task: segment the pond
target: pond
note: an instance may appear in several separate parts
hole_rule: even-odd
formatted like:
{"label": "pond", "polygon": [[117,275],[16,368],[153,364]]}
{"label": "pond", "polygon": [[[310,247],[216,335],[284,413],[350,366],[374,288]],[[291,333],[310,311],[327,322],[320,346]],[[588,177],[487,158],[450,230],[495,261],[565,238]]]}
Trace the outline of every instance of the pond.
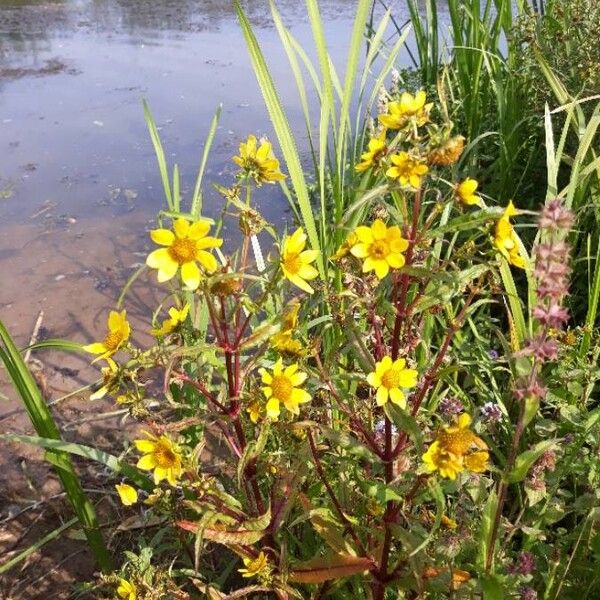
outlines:
{"label": "pond", "polygon": [[[231,3],[218,0],[110,0],[30,1],[11,0],[0,3],[0,142],[3,160],[0,169],[0,271],[4,275],[0,296],[0,316],[21,343],[26,343],[40,309],[44,311],[44,332],[58,336],[89,336],[73,314],[85,312],[88,326],[100,319],[116,297],[119,288],[144,258],[149,222],[164,202],[155,159],[143,117],[142,98],[148,99],[171,163],[178,162],[182,175],[183,195],[192,188],[206,133],[217,105],[224,106],[205,180],[227,181],[239,140],[250,132],[271,135],[270,125]],[[301,142],[305,139],[301,110],[286,58],[272,24],[267,0],[244,3],[275,77],[292,126]],[[333,62],[342,67],[351,31],[354,3],[345,0],[327,0],[320,3]],[[302,45],[310,49],[313,44],[304,4],[294,0],[278,1],[279,11]],[[262,209],[269,219],[281,218],[287,205],[275,187],[262,193]],[[216,215],[222,206],[218,194],[208,187],[204,213]]]}

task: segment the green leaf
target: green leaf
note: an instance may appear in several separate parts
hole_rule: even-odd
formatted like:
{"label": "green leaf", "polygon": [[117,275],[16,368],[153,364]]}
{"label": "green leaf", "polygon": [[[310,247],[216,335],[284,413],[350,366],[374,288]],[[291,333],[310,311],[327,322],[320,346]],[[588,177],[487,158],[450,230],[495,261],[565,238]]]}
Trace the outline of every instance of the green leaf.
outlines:
{"label": "green leaf", "polygon": [[199,218],[202,210],[202,195],[201,186],[203,177],[209,154],[215,135],[222,111],[222,104],[219,104],[211,122],[210,128],[204,144],[203,152],[194,189],[192,196],[190,211],[194,218]]}
{"label": "green leaf", "polygon": [[517,458],[514,466],[510,473],[507,474],[506,479],[507,483],[516,483],[523,480],[526,476],[534,462],[545,452],[551,448],[557,445],[556,440],[545,440],[538,443],[532,448],[520,454]]}
{"label": "green leaf", "polygon": [[374,459],[375,455],[355,437],[349,432],[334,430],[325,426],[320,426],[320,429],[323,435],[332,443],[342,448],[346,451],[351,454],[370,461]]}
{"label": "green leaf", "polygon": [[478,536],[479,540],[478,565],[482,570],[486,568],[487,557],[490,552],[494,552],[490,548],[491,541],[493,530],[493,525],[496,513],[498,509],[498,497],[495,490],[490,490],[490,494],[483,510]]}
{"label": "green leaf", "polygon": [[316,227],[305,178],[298,151],[286,116],[277,91],[263,54],[249,22],[238,0],[234,0],[234,4],[254,69],[268,112],[280,144],[294,190],[298,199],[300,210],[310,243],[311,247],[319,253],[317,265],[322,278],[325,274],[325,269]]}
{"label": "green leaf", "polygon": [[11,568],[37,551],[46,544],[60,536],[60,534],[67,530],[79,521],[77,517],[76,517],[69,520],[45,536],[39,539],[30,546],[0,566],[0,575],[6,572]]}
{"label": "green leaf", "polygon": [[164,151],[157,128],[148,104],[145,99],[143,101],[144,114],[157,159],[160,173],[168,208],[172,211],[176,210],[173,200],[170,184],[167,164]]}
{"label": "green leaf", "polygon": [[484,575],[479,578],[479,583],[483,592],[483,600],[504,600],[505,595],[504,593],[504,589],[498,577],[494,575]]}
{"label": "green leaf", "polygon": [[[34,379],[15,344],[2,322],[0,322],[0,359],[3,363],[16,391],[20,396],[24,406],[37,433],[53,444],[61,444],[60,432]],[[106,572],[112,570],[112,562],[101,533],[93,504],[85,493],[80,480],[67,454],[59,449],[53,449],[47,453],[47,459],[55,465],[61,483],[87,538],[88,544],[100,568]]]}
{"label": "green leaf", "polygon": [[407,433],[413,442],[418,453],[422,454],[424,450],[424,446],[421,429],[413,416],[405,410],[388,402],[384,406],[384,411],[387,416],[398,429]]}
{"label": "green leaf", "polygon": [[[95,448],[79,444],[67,442],[60,440],[31,436],[12,434],[1,434],[0,439],[5,439],[33,445],[51,450],[58,450],[62,452],[79,456],[105,465],[111,469],[114,473],[123,475],[132,481],[139,487],[148,492],[152,492],[155,486],[151,480],[147,477],[138,469],[120,460],[115,456]],[[47,453],[47,459],[51,462],[56,463],[52,457],[52,453]]]}

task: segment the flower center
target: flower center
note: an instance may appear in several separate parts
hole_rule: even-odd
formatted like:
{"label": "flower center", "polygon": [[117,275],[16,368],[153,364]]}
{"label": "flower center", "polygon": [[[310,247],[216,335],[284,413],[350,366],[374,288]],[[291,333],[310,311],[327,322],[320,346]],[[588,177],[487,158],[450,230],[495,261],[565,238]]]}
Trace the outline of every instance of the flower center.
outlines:
{"label": "flower center", "polygon": [[397,370],[392,368],[387,370],[382,377],[382,384],[385,388],[389,389],[398,388],[400,387],[400,372]]}
{"label": "flower center", "polygon": [[458,456],[463,456],[468,452],[472,445],[474,440],[474,436],[472,432],[468,430],[460,430],[452,433],[446,432],[441,432],[439,435],[440,446],[446,451]]}
{"label": "flower center", "polygon": [[284,265],[287,271],[292,274],[297,274],[302,266],[302,262],[300,258],[300,255],[296,253],[293,253],[286,256],[284,261]]}
{"label": "flower center", "polygon": [[172,448],[163,442],[158,442],[154,450],[154,457],[158,466],[162,468],[169,468],[174,467],[177,461],[177,457]]}
{"label": "flower center", "polygon": [[104,339],[103,343],[107,350],[115,351],[123,341],[123,337],[120,331],[110,331]]}
{"label": "flower center", "polygon": [[288,377],[284,375],[277,375],[279,376],[274,376],[271,385],[272,391],[274,397],[281,401],[286,402],[290,399],[293,389],[292,383]]}
{"label": "flower center", "polygon": [[182,264],[195,260],[197,253],[197,249],[196,242],[191,239],[185,238],[183,239],[176,239],[168,249],[170,255],[177,263]]}
{"label": "flower center", "polygon": [[384,259],[390,252],[389,245],[385,240],[376,240],[370,245],[369,249],[369,253],[372,258],[378,260]]}

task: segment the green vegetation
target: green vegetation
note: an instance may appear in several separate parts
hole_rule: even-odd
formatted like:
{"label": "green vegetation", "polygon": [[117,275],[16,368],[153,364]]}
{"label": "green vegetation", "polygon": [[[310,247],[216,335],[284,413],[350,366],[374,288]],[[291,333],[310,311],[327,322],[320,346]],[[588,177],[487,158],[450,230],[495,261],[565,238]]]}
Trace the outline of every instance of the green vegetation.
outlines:
{"label": "green vegetation", "polygon": [[[389,9],[376,24],[370,0],[359,0],[344,74],[340,77],[330,59],[317,0],[306,0],[315,43],[316,65],[283,23],[273,1],[271,11],[303,108],[312,164],[303,164],[261,45],[238,1],[234,5],[277,140],[246,137],[233,161],[239,169],[228,187],[218,186],[226,214],[237,217],[242,240],[236,250],[222,246],[221,223],[202,217],[203,176],[220,111],[211,125],[191,198],[181,198],[178,166],[170,168],[148,105],[144,109],[167,201],[150,236],[156,247],[145,260],[166,294],[149,319],[156,342],[145,348],[135,346],[124,306],[141,270],[128,283],[109,318],[103,340],[82,348],[102,362],[102,377],[93,397],[110,396],[143,426],[121,458],[62,440],[17,350],[3,328],[1,354],[40,437],[11,436],[48,450],[104,574],[88,587],[97,598],[374,598],[597,598],[600,592],[600,409],[598,394],[600,339],[597,321],[600,286],[598,129],[600,114],[592,73],[593,49],[569,47],[565,34],[585,15],[588,32],[598,14],[582,0],[541,6],[495,0],[448,0],[451,40],[445,43],[436,1],[410,2],[412,28],[401,28]],[[98,461],[116,472],[114,495],[146,525],[136,547],[126,551],[118,570],[111,573],[93,513],[67,457],[70,453]],[[266,185],[279,185],[295,216],[288,232],[279,232],[258,213],[256,200]],[[415,70],[396,72],[398,54],[412,34],[416,43]],[[144,383],[146,371],[161,373],[156,390]],[[319,102],[318,125],[310,120],[313,94]],[[553,36],[572,53],[555,57]],[[0,567],[6,571],[28,555],[24,553]],[[315,184],[305,175],[312,166]]]}

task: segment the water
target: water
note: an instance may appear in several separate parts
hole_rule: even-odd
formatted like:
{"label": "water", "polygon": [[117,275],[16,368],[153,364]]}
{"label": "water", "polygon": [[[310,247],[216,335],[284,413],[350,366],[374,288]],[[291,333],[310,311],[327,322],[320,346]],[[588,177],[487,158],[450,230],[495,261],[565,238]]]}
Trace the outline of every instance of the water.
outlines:
{"label": "water", "polygon": [[[162,188],[142,112],[142,98],[149,100],[170,163],[178,162],[182,174],[182,194],[189,199],[206,133],[217,105],[224,106],[205,180],[227,183],[234,168],[230,160],[242,138],[251,132],[274,137],[233,9],[223,0],[120,0],[28,1],[11,0],[0,4],[0,271],[4,282],[0,289],[0,317],[24,344],[41,309],[45,311],[44,324],[48,334],[93,339],[102,330],[105,311],[113,304],[119,289],[150,248],[146,232],[157,209],[164,207]],[[307,151],[301,109],[286,58],[272,24],[266,0],[244,3],[279,87],[280,95],[303,152]],[[349,42],[355,4],[346,0],[326,0],[321,3],[333,63],[342,66]],[[284,0],[278,3],[282,16],[304,47],[314,47],[303,2]],[[282,219],[287,205],[275,186],[262,191],[260,207],[269,219]],[[216,216],[223,203],[211,186],[206,186],[205,214]]]}

